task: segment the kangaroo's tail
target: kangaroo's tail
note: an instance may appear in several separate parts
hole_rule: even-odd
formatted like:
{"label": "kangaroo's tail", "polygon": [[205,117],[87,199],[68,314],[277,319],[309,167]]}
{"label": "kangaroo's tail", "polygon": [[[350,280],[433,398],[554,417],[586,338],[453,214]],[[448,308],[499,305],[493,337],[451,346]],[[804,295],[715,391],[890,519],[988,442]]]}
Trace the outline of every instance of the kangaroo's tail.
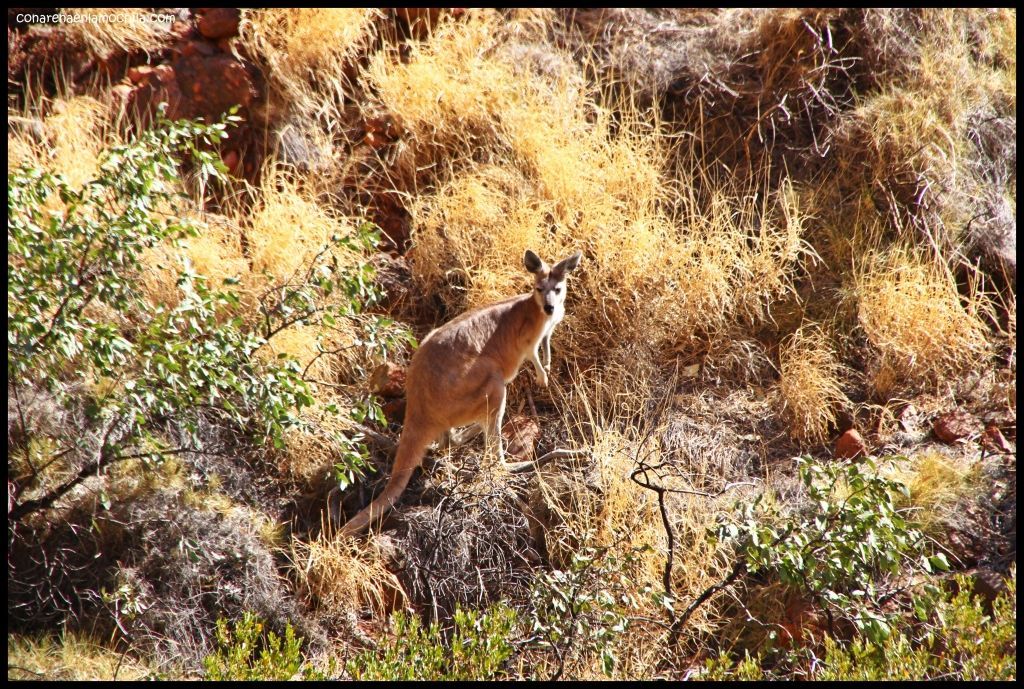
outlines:
{"label": "kangaroo's tail", "polygon": [[403,493],[414,471],[420,464],[428,446],[433,439],[429,434],[409,428],[408,420],[400,439],[390,479],[381,494],[366,507],[346,523],[340,532],[343,536],[350,537],[357,535],[388,512]]}

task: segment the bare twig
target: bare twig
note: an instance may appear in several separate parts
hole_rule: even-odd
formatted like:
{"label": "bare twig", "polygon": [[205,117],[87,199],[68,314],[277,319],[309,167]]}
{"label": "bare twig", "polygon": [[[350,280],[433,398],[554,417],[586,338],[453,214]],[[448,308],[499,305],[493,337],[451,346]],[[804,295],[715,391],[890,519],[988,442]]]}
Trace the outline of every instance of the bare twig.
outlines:
{"label": "bare twig", "polygon": [[574,457],[580,457],[588,455],[588,451],[583,449],[555,449],[534,460],[506,464],[506,468],[509,473],[515,474],[524,473],[534,468],[539,468],[553,460]]}

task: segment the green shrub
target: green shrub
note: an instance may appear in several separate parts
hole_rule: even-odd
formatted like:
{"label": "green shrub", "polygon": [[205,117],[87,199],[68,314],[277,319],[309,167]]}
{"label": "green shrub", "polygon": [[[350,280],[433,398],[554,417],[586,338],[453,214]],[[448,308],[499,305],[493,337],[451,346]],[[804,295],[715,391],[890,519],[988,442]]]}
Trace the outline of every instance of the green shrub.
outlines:
{"label": "green shrub", "polygon": [[1013,680],[1016,673],[1016,581],[1014,569],[1006,581],[1007,589],[993,601],[991,614],[986,614],[982,602],[973,595],[968,577],[956,576],[959,591],[954,595],[947,593],[940,595],[937,602],[916,600],[918,609],[934,608],[915,624],[903,624],[900,629],[880,643],[874,643],[869,639],[859,638],[846,645],[826,638],[824,660],[814,678],[826,680],[926,680],[935,679],[968,680]]}
{"label": "green shrub", "polygon": [[530,634],[538,647],[551,653],[554,661],[552,679],[560,679],[568,666],[595,654],[599,657],[604,675],[611,676],[617,663],[614,647],[616,639],[626,631],[629,622],[625,612],[636,605],[630,593],[632,587],[623,569],[631,562],[629,556],[623,561],[608,553],[588,547],[573,555],[569,569],[540,573],[531,592]]}
{"label": "green shrub", "polygon": [[[150,304],[139,291],[143,251],[199,233],[199,227],[182,218],[183,193],[178,192],[180,162],[190,157],[198,171],[200,187],[221,176],[225,166],[209,149],[225,138],[230,116],[216,124],[164,120],[161,114],[156,128],[141,133],[135,141],[109,149],[103,156],[96,178],[75,189],[62,176],[23,166],[8,173],[8,374],[15,401],[20,391],[46,389],[63,409],[84,416],[83,423],[61,429],[53,455],[62,461],[46,473],[30,460],[31,428],[14,434],[14,454],[27,459],[14,473],[22,500],[10,511],[13,521],[49,506],[102,467],[130,457],[153,461],[202,447],[196,431],[202,420],[227,428],[256,445],[269,441],[283,448],[285,430],[302,424],[300,411],[315,401],[297,361],[285,355],[266,363],[254,355],[275,333],[299,323],[330,327],[341,317],[358,321],[365,334],[355,343],[369,351],[382,352],[408,336],[389,321],[363,313],[380,298],[368,262],[342,269],[332,252],[332,245],[365,253],[380,239],[373,224],[363,222],[352,236],[336,235],[299,275],[268,290],[260,299],[261,322],[251,327],[243,321],[234,277],[216,287],[186,266],[176,282],[182,297],[174,307]],[[366,460],[365,447],[345,437],[343,445],[352,450],[340,458],[339,475],[359,469]]]}
{"label": "green shrub", "polygon": [[288,680],[298,675],[307,680],[323,680],[329,677],[304,663],[301,652],[302,638],[296,636],[290,624],[286,626],[284,639],[272,632],[263,633],[263,624],[256,615],[247,611],[231,630],[224,619],[218,619],[216,633],[217,649],[203,660],[207,680]]}
{"label": "green shrub", "polygon": [[822,648],[803,647],[790,650],[783,658],[768,663],[766,650],[734,661],[726,652],[706,660],[699,673],[700,679],[725,680],[790,679],[798,677],[820,680],[872,681],[893,680],[1013,680],[1016,673],[1016,580],[1014,567],[1006,581],[1006,590],[993,601],[991,614],[986,613],[982,602],[972,594],[969,578],[956,576],[958,592],[954,594],[930,586],[913,596],[916,619],[906,616],[896,619],[892,633],[877,642],[866,635],[845,643],[826,635]]}
{"label": "green shrub", "polygon": [[345,669],[355,680],[475,680],[498,679],[506,676],[505,663],[512,654],[513,648],[509,638],[516,620],[516,611],[502,605],[497,605],[484,612],[457,609],[454,618],[455,627],[447,641],[437,622],[425,628],[419,618],[398,611],[392,619],[392,636],[375,650],[363,652],[348,661]]}
{"label": "green shrub", "polygon": [[875,460],[868,458],[856,463],[820,465],[807,458],[799,458],[798,470],[814,509],[811,514],[799,514],[780,520],[777,514],[770,519],[760,514],[761,496],[742,507],[742,521],[727,521],[718,528],[719,539],[734,543],[747,572],[775,575],[782,582],[798,588],[814,601],[828,617],[830,630],[836,615],[845,616],[875,644],[888,637],[891,613],[882,605],[887,594],[884,575],[894,576],[949,568],[943,554],[925,555],[923,535],[907,523],[896,506],[896,495],[907,495],[906,485],[882,476]]}

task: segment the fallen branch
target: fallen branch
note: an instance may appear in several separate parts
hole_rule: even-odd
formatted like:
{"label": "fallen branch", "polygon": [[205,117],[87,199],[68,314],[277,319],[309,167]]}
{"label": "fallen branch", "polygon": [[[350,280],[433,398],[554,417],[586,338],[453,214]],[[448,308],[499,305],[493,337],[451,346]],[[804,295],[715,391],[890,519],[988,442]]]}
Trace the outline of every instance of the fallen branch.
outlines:
{"label": "fallen branch", "polygon": [[374,444],[381,449],[387,452],[394,452],[397,448],[397,443],[388,436],[372,429],[362,424],[355,424],[356,429]]}
{"label": "fallen branch", "polygon": [[549,462],[559,459],[584,456],[588,454],[587,450],[577,449],[555,449],[536,459],[526,461],[507,464],[506,468],[509,473],[514,474],[524,473],[534,468],[538,469]]}

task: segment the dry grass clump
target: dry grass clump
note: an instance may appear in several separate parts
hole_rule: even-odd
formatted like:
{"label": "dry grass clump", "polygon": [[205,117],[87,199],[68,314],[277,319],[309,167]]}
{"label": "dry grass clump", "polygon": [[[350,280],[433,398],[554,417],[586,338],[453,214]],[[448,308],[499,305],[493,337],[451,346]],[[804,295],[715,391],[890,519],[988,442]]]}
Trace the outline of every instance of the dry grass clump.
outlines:
{"label": "dry grass clump", "polygon": [[[611,428],[597,427],[592,447],[594,468],[584,477],[567,480],[564,476],[542,477],[538,484],[546,507],[558,517],[544,533],[548,551],[555,567],[564,567],[571,554],[585,547],[595,548],[603,557],[614,556],[621,565],[628,584],[626,592],[635,601],[630,616],[661,620],[665,612],[653,603],[651,591],[663,591],[668,542],[655,491],[643,487],[631,478],[639,454],[652,469],[640,478],[675,491],[694,490],[705,476],[697,476],[670,461],[658,448],[657,434],[644,445]],[[666,495],[666,508],[673,532],[674,548],[671,582],[677,612],[711,586],[723,580],[727,568],[718,546],[709,540],[708,532],[716,527],[716,516],[722,507],[718,501],[701,495],[670,493]],[[644,625],[638,621],[633,633],[617,638],[615,652],[619,660],[616,677],[644,676],[667,649],[661,644],[661,632],[651,627],[640,634],[637,630]],[[711,603],[696,610],[687,628],[697,634],[716,625],[717,606]]]}
{"label": "dry grass clump", "polygon": [[[396,64],[393,54],[377,53],[362,76],[387,111],[399,116],[403,126],[416,144],[417,161],[421,163],[438,163],[441,158],[453,157],[455,162],[471,153],[477,137],[494,137],[494,114],[509,111],[514,104],[530,98],[532,94],[521,93],[520,88],[530,88],[530,84],[516,82],[512,64],[494,58],[496,32],[500,31],[496,15],[486,12],[472,12],[465,22],[441,20],[428,41],[411,45],[408,60]],[[442,171],[430,171],[433,177]]]}
{"label": "dry grass clump", "polygon": [[90,21],[72,22],[62,25],[63,30],[74,43],[84,46],[91,56],[101,58],[106,57],[115,52],[156,51],[168,44],[172,38],[170,31],[170,23],[150,21],[155,14],[154,10],[141,8],[79,8],[65,12],[88,16]]}
{"label": "dry grass clump", "polygon": [[[544,537],[550,559],[557,564],[586,545],[615,556],[621,562],[633,558],[626,570],[638,604],[654,618],[663,614],[647,607],[651,602],[644,589],[662,590],[668,543],[656,492],[639,484],[644,482],[669,489],[665,497],[675,545],[672,579],[673,594],[677,600],[691,600],[725,575],[717,546],[706,537],[721,506],[736,497],[731,494],[720,500],[684,491],[704,491],[708,482],[717,482],[714,466],[700,465],[689,457],[682,457],[664,442],[664,428],[648,429],[636,420],[639,413],[649,421],[663,415],[651,406],[651,398],[673,387],[673,382],[658,383],[654,376],[642,377],[635,386],[623,385],[622,379],[605,370],[578,377],[574,391],[565,402],[576,401],[566,420],[572,435],[588,440],[576,443],[590,448],[593,461],[585,475],[538,474],[538,498],[550,513]],[[714,606],[708,606],[694,615],[692,624],[702,627],[712,617]],[[646,467],[636,481],[632,476],[637,469]]]}
{"label": "dry grass clump", "polygon": [[248,54],[259,63],[272,87],[272,100],[310,116],[327,107],[340,107],[346,94],[351,91],[356,59],[369,45],[375,34],[374,26],[382,17],[381,10],[369,8],[268,8],[243,10],[239,31],[240,41]]}
{"label": "dry grass clump", "polygon": [[325,530],[320,536],[308,542],[293,539],[290,553],[291,569],[298,592],[307,602],[335,621],[370,611],[376,618],[385,615],[388,611],[405,605],[406,596],[397,578],[386,567],[379,551],[372,541],[357,544],[354,540],[334,536]]}
{"label": "dry grass clump", "polygon": [[45,132],[42,122],[32,118],[8,113],[8,132],[7,136],[8,148],[7,158],[9,171],[22,164],[33,165],[39,165],[42,155]]}
{"label": "dry grass clump", "polygon": [[315,484],[325,476],[339,459],[344,450],[337,441],[337,434],[350,434],[351,424],[347,413],[334,413],[326,409],[327,405],[334,403],[343,410],[348,406],[341,400],[321,391],[313,405],[302,410],[300,418],[304,425],[298,428],[290,429],[285,433],[285,446],[278,461],[283,474],[304,485]]}
{"label": "dry grass clump", "polygon": [[776,173],[790,173],[781,163],[795,153],[804,157],[801,168],[817,168],[817,159],[830,149],[830,124],[849,100],[849,69],[853,61],[841,54],[843,35],[834,25],[844,11],[832,9],[778,9],[672,10],[592,8],[562,11],[566,34],[559,37],[579,52],[594,51],[594,69],[606,83],[621,82],[622,90],[661,106],[680,132],[695,132],[708,167],[744,175],[760,168],[763,157],[773,161]]}
{"label": "dry grass clump", "polygon": [[[414,275],[426,294],[440,294],[452,309],[474,308],[522,292],[526,283],[525,270],[519,271],[525,249],[542,245],[545,211],[531,202],[528,182],[518,171],[495,166],[482,166],[472,172],[455,178],[439,190],[435,196],[422,198],[415,208],[414,215],[421,217],[423,230],[417,234],[416,246],[409,256]],[[541,256],[550,262],[558,259],[553,256]]]}
{"label": "dry grass clump", "polygon": [[19,118],[34,127],[8,126],[8,167],[24,163],[63,175],[74,188],[94,178],[98,171],[98,160],[100,152],[113,141],[113,129],[110,125],[110,104],[89,96],[71,96],[58,99],[49,104],[45,115],[34,122],[29,118]]}
{"label": "dry grass clump", "polygon": [[250,511],[231,509],[226,512],[205,508],[228,506],[224,500],[177,490],[159,490],[140,494],[131,500],[112,500],[109,510],[99,510],[89,497],[66,514],[63,522],[21,534],[11,545],[9,608],[11,623],[22,628],[34,628],[61,619],[71,629],[90,629],[97,633],[128,636],[141,653],[147,653],[176,666],[196,670],[211,647],[216,619],[240,615],[243,610],[253,610],[280,634],[288,621],[311,642],[320,630],[307,625],[284,588],[271,552],[263,543]]}
{"label": "dry grass clump", "polygon": [[909,518],[928,535],[939,535],[948,532],[948,524],[957,525],[962,518],[957,512],[964,502],[980,485],[980,466],[973,460],[963,455],[952,455],[935,450],[928,450],[910,458],[909,462],[891,464],[888,468],[893,478],[902,482],[909,490],[909,498],[899,495],[900,507],[910,510]]}
{"label": "dry grass clump", "polygon": [[877,393],[884,396],[891,381],[903,379],[913,383],[935,383],[944,375],[953,374],[979,362],[987,351],[986,337],[988,331],[981,317],[987,305],[980,295],[961,296],[949,271],[942,265],[911,249],[895,247],[886,252],[868,255],[854,274],[858,307],[857,320],[879,358],[873,381]]}
{"label": "dry grass clump", "polygon": [[[335,243],[335,238],[354,236],[359,219],[338,213],[303,182],[300,176],[280,169],[268,169],[263,176],[252,208],[236,211],[237,223],[242,226],[241,235],[249,271],[243,275],[242,288],[253,298],[268,298],[283,286],[297,287],[323,276],[328,269],[337,273],[356,268],[362,263],[363,256],[358,250]],[[267,353],[287,353],[296,358],[304,369],[308,366],[309,379],[330,384],[347,381],[365,362],[360,359],[367,354],[354,345],[360,334],[356,320],[339,317],[331,328],[299,323],[275,333],[268,342]],[[336,293],[323,299],[322,307],[348,297],[343,294]],[[257,309],[248,309],[248,318],[257,316]]]}
{"label": "dry grass clump", "polygon": [[[348,235],[352,228],[351,220],[334,212],[303,185],[299,177],[284,170],[268,168],[263,176],[253,207],[237,219],[242,226],[247,246],[246,250],[253,274],[265,274],[278,282],[294,280],[330,242],[333,235]],[[331,253],[339,258],[342,266],[353,265],[356,259],[355,254],[339,247],[331,248]]]}
{"label": "dry grass clump", "polygon": [[[201,228],[198,236],[184,238],[178,246],[162,245],[147,252],[143,260],[148,269],[141,279],[146,295],[154,303],[174,306],[181,297],[177,282],[178,274],[186,267],[207,278],[211,288],[220,289],[228,277],[239,281],[230,288],[241,298],[240,315],[261,334],[264,327],[261,303],[274,304],[283,287],[295,288],[323,275],[323,269],[344,270],[357,266],[363,257],[357,251],[333,243],[335,237],[353,234],[356,220],[336,213],[321,201],[295,173],[268,166],[259,187],[252,190],[253,206],[229,206],[225,216],[197,213],[193,219]],[[335,383],[351,374],[360,363],[357,348],[353,347],[357,324],[340,318],[331,329],[298,322],[274,333],[257,354],[267,360],[285,353],[296,359],[312,380]]]}
{"label": "dry grass clump", "polygon": [[799,442],[809,444],[820,444],[826,441],[829,430],[835,423],[837,409],[849,403],[840,385],[841,369],[840,361],[821,328],[813,325],[802,327],[780,345],[780,375],[779,386],[789,427],[790,435]]}
{"label": "dry grass clump", "polygon": [[[178,304],[182,295],[177,282],[180,273],[187,268],[191,271],[206,278],[211,289],[222,289],[226,280],[241,278],[249,273],[249,263],[242,250],[240,229],[230,219],[219,215],[200,213],[193,209],[179,208],[177,212],[199,226],[200,230],[197,236],[183,238],[177,246],[165,243],[144,251],[141,260],[146,269],[141,276],[142,291],[150,303],[171,308]],[[236,285],[232,289],[240,292],[247,307],[254,305],[254,296]]]}
{"label": "dry grass clump", "polygon": [[960,242],[960,233],[978,213],[988,168],[1003,166],[1003,160],[975,160],[970,138],[975,120],[1012,115],[1015,108],[1015,51],[1007,48],[1010,36],[1015,40],[1015,17],[1004,13],[981,10],[940,10],[924,10],[903,30],[912,32],[903,38],[910,52],[893,78],[864,94],[855,108],[838,127],[838,174],[849,190],[859,194],[858,184],[869,191],[889,227],[899,231],[909,227],[925,230],[944,250]]}
{"label": "dry grass clump", "polygon": [[80,681],[112,680],[135,681],[155,678],[159,671],[144,661],[113,648],[84,634],[64,631],[59,637],[45,636],[36,637],[13,634],[8,634],[8,680],[65,680]]}
{"label": "dry grass clump", "polygon": [[628,442],[622,434],[611,429],[597,428],[591,449],[594,457],[594,471],[583,481],[568,483],[561,481],[547,483],[542,475],[539,484],[540,493],[547,505],[558,517],[558,527],[546,530],[545,537],[548,553],[554,563],[568,562],[572,554],[582,546],[606,549],[619,559],[636,552],[640,553],[633,572],[638,590],[647,585],[658,586],[664,555],[665,536],[661,523],[655,494],[644,489],[629,478],[634,467],[632,455],[635,443]]}

